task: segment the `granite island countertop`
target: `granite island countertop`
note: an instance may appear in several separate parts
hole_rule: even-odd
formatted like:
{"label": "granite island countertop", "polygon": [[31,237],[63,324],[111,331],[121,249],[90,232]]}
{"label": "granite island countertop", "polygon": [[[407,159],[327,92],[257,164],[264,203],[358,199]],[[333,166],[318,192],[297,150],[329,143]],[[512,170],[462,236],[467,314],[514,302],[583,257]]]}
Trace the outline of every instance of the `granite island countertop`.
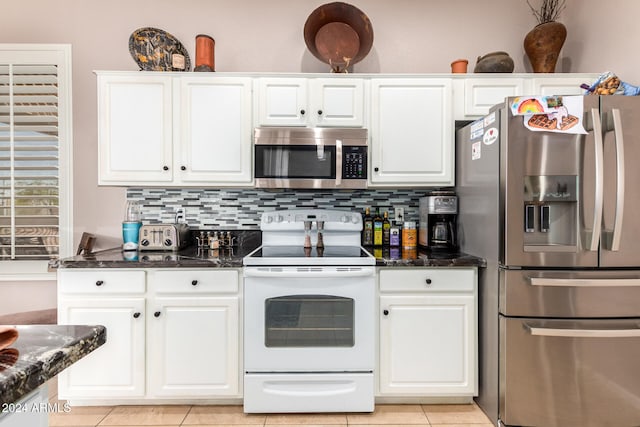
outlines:
{"label": "granite island countertop", "polygon": [[106,330],[105,326],[65,325],[21,325],[16,327],[19,333],[18,339],[9,347],[0,351],[0,404],[11,403],[15,402],[40,386],[74,363],[104,344],[106,340]]}

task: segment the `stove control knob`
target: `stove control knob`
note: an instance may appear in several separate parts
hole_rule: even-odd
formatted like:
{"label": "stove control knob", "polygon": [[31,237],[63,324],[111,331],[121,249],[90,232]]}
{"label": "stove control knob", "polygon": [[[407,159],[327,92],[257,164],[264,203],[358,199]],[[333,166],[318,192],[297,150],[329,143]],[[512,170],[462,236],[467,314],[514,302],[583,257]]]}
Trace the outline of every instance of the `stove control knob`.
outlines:
{"label": "stove control knob", "polygon": [[142,246],[148,246],[150,242],[149,241],[148,239],[142,239],[140,243],[141,243]]}
{"label": "stove control knob", "polygon": [[341,222],[346,223],[348,223],[350,221],[349,216],[345,215],[344,214],[341,218]]}
{"label": "stove control knob", "polygon": [[268,215],[265,219],[266,223],[271,223],[273,221],[273,217],[269,216]]}
{"label": "stove control knob", "polygon": [[276,222],[280,223],[284,221],[284,217],[281,215],[277,215],[276,218]]}
{"label": "stove control knob", "polygon": [[165,239],[164,244],[166,246],[171,246],[172,244],[172,240],[170,239]]}
{"label": "stove control knob", "polygon": [[353,215],[351,219],[351,222],[355,224],[357,224],[359,221],[359,217],[357,215]]}

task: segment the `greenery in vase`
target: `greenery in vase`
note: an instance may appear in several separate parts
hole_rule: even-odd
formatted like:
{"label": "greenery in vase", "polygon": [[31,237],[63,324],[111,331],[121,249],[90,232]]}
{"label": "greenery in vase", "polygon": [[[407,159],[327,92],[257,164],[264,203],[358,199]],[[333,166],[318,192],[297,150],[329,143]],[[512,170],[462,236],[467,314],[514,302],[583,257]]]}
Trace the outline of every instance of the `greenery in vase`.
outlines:
{"label": "greenery in vase", "polygon": [[556,20],[561,12],[565,7],[566,0],[542,0],[542,3],[537,7],[532,6],[530,0],[527,0],[527,4],[528,4],[533,14],[536,18],[539,24],[542,24],[556,21]]}

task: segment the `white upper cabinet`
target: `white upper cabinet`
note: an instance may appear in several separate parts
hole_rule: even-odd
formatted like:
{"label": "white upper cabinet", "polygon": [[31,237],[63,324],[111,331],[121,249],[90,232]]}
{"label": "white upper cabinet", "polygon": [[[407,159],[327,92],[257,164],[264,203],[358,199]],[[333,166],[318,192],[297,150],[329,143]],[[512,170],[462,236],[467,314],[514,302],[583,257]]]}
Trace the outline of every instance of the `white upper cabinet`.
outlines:
{"label": "white upper cabinet", "polygon": [[455,75],[454,82],[454,115],[457,120],[466,120],[478,118],[487,114],[494,105],[504,102],[505,98],[517,96],[559,95],[582,95],[585,91],[579,86],[584,83],[589,85],[597,79],[598,75],[594,73],[576,74],[500,74],[498,78],[495,74],[487,73],[468,76]]}
{"label": "white upper cabinet", "polygon": [[99,185],[223,186],[250,186],[252,179],[252,79],[248,77],[219,77],[215,75],[197,76],[193,74],[159,74],[138,72],[134,74],[126,73],[98,73],[99,157]]}
{"label": "white upper cabinet", "polygon": [[188,185],[197,183],[205,185],[212,182],[227,184],[246,184],[251,182],[252,135],[251,108],[252,80],[248,78],[183,77],[179,79],[180,85],[180,133],[179,144],[174,144],[177,150],[176,157],[179,163],[178,180]]}
{"label": "white upper cabinet", "polygon": [[410,187],[429,186],[443,186],[454,185],[454,125],[452,107],[452,86],[451,79],[443,78],[381,78],[371,80],[372,111],[370,137],[370,186],[406,186]]}
{"label": "white upper cabinet", "polygon": [[583,95],[586,91],[579,86],[582,84],[590,85],[599,77],[595,74],[587,74],[585,75],[576,75],[560,77],[532,78],[530,82],[532,86],[531,94],[540,95]]}
{"label": "white upper cabinet", "polygon": [[360,78],[343,78],[339,75],[332,78],[290,78],[286,77],[260,78],[256,79],[257,89],[257,126],[319,126],[362,127],[364,123],[364,80]]}
{"label": "white upper cabinet", "polygon": [[134,182],[146,182],[167,183],[172,181],[172,139],[173,135],[172,80],[168,75],[150,75],[142,77],[137,75],[102,75],[98,74],[98,100],[99,184],[108,184]]}
{"label": "white upper cabinet", "polygon": [[464,112],[465,116],[484,115],[488,113],[490,108],[495,105],[504,101],[506,97],[516,96],[525,94],[525,81],[521,78],[469,78],[464,80]]}

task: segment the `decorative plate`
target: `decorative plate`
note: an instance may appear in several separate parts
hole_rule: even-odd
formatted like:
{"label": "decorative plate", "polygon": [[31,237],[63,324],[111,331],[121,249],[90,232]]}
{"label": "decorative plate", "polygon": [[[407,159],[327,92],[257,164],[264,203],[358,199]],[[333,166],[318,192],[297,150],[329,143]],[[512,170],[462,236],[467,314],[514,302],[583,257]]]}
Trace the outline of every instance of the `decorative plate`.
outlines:
{"label": "decorative plate", "polygon": [[184,46],[172,35],[160,29],[149,27],[136,29],[129,38],[129,51],[135,61],[143,71],[189,71],[191,65],[188,53]]}

